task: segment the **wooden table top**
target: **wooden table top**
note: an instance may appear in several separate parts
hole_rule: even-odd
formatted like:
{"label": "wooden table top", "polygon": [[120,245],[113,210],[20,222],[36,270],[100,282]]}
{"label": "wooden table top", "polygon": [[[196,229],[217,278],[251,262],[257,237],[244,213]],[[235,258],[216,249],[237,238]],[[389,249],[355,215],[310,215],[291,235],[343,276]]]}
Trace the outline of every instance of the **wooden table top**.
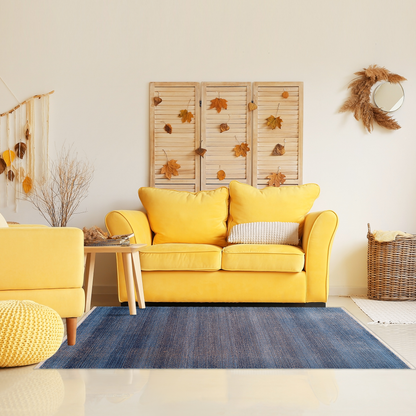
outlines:
{"label": "wooden table top", "polygon": [[117,245],[95,246],[84,246],[84,252],[85,254],[90,253],[132,253],[138,251],[143,247],[147,245],[145,244],[132,244],[128,246]]}

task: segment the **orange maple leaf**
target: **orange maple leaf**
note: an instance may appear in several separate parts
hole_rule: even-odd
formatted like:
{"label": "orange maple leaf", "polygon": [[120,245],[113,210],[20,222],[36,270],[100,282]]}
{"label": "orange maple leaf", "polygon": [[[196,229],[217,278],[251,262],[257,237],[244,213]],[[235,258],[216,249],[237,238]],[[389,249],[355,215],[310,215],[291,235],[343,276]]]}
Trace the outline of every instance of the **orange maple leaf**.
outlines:
{"label": "orange maple leaf", "polygon": [[268,182],[268,186],[280,187],[280,185],[284,183],[286,180],[286,176],[283,174],[279,172],[280,173],[273,173],[265,178],[270,179]]}
{"label": "orange maple leaf", "polygon": [[266,119],[267,121],[267,126],[272,127],[270,128],[275,129],[277,126],[280,130],[281,128],[281,124],[283,120],[279,117],[275,118],[275,117],[271,115]]}
{"label": "orange maple leaf", "polygon": [[161,169],[161,174],[165,174],[165,177],[169,180],[171,179],[172,175],[174,176],[178,176],[179,174],[177,168],[178,170],[181,166],[177,163],[177,160],[176,160],[170,159],[167,164],[163,165],[163,167]]}
{"label": "orange maple leaf", "polygon": [[227,109],[227,100],[219,98],[214,98],[216,99],[211,100],[211,106],[208,108],[211,109],[215,108],[217,110],[217,114],[221,112],[221,109]]}
{"label": "orange maple leaf", "polygon": [[184,110],[180,110],[178,117],[182,118],[182,123],[186,123],[185,122],[191,123],[193,117],[194,117],[192,113],[187,111],[186,109]]}
{"label": "orange maple leaf", "polygon": [[217,178],[221,181],[225,179],[226,175],[225,171],[221,170],[220,169],[217,173]]}
{"label": "orange maple leaf", "polygon": [[243,156],[241,157],[246,157],[248,151],[249,153],[250,149],[247,143],[243,143],[240,145],[236,145],[233,150],[235,151],[235,152],[236,157]]}

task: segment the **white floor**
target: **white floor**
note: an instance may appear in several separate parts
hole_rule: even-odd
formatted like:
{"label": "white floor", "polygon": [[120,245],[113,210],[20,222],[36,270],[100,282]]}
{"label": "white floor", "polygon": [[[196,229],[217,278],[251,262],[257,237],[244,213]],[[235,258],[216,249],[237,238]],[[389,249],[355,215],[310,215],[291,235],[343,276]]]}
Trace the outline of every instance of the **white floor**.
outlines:
{"label": "white floor", "polygon": [[[33,371],[34,366],[0,370],[0,415],[42,415],[72,416],[91,415],[157,415],[206,416],[223,415],[227,416],[282,415],[416,415],[416,370],[410,370],[39,370]],[[406,359],[416,367],[416,325],[369,325],[368,328],[381,338]],[[355,304],[350,298],[330,297],[327,307],[343,307],[365,324],[371,321]],[[118,305],[115,298],[92,299],[95,305]]]}

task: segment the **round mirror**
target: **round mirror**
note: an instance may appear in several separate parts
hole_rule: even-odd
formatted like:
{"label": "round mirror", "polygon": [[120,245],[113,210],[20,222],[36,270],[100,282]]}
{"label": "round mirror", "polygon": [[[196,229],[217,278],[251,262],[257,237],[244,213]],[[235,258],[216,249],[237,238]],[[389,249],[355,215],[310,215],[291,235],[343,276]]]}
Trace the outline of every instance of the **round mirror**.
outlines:
{"label": "round mirror", "polygon": [[400,83],[396,83],[384,82],[377,87],[374,92],[373,96],[375,105],[382,110],[386,112],[392,112],[398,110],[402,106],[404,99],[404,91]]}

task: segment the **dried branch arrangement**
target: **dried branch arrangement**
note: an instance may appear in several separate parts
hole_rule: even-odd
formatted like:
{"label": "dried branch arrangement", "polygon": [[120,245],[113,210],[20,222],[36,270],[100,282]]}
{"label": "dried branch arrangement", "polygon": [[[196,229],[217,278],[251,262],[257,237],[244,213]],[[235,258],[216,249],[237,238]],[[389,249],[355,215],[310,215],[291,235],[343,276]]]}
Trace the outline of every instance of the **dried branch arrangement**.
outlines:
{"label": "dried branch arrangement", "polygon": [[396,130],[401,128],[399,124],[391,117],[387,113],[370,103],[370,92],[375,83],[382,81],[387,81],[391,83],[398,83],[407,79],[391,72],[386,69],[376,65],[372,65],[354,74],[358,76],[348,85],[352,92],[350,96],[338,112],[352,111],[356,120],[361,120],[368,132],[372,131],[374,122],[387,129]]}
{"label": "dried branch arrangement", "polygon": [[72,154],[71,149],[63,148],[58,156],[57,161],[51,163],[49,178],[41,181],[35,181],[31,192],[25,195],[25,199],[30,202],[40,213],[51,226],[56,227],[65,227],[72,216],[76,211],[80,204],[88,195],[88,190],[93,178],[94,168],[92,165],[85,161],[77,159],[77,154]]}

